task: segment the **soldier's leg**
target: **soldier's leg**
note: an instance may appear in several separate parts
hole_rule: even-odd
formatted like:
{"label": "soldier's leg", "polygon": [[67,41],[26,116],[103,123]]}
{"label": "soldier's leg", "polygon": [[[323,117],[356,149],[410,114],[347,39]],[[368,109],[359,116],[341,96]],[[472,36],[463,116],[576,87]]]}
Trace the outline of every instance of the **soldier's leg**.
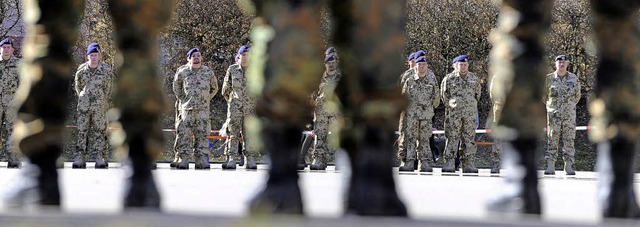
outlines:
{"label": "soldier's leg", "polygon": [[95,168],[107,168],[108,166],[107,161],[104,159],[108,158],[107,134],[108,134],[106,114],[104,110],[94,111],[93,116],[91,120],[91,134],[89,134],[90,140],[93,140],[91,154],[95,159]]}
{"label": "soldier's leg", "polygon": [[404,139],[405,149],[405,155],[403,163],[399,168],[399,171],[415,171],[414,166],[416,161],[417,151],[417,142],[420,135],[420,121],[413,116],[409,115],[405,115],[405,119],[404,119],[406,126],[406,130],[403,135]]}
{"label": "soldier's leg", "polygon": [[176,132],[176,140],[175,142],[176,146],[176,150],[179,154],[180,158],[180,162],[176,166],[177,169],[189,169],[190,152],[193,148],[193,140],[192,138],[193,134],[194,120],[194,116],[192,116],[193,111],[189,110],[183,110],[181,114],[181,120],[177,127]]}
{"label": "soldier's leg", "polygon": [[547,121],[547,149],[545,153],[545,159],[547,167],[544,174],[555,174],[555,163],[557,159],[560,141],[560,137],[562,133],[562,119],[556,116],[552,116],[548,112]]}
{"label": "soldier's leg", "polygon": [[[177,149],[177,140],[174,139],[174,142],[175,141],[173,146],[174,158],[170,164],[170,167],[176,167],[177,163],[180,162],[180,158],[179,157],[180,155]],[[176,101],[174,105],[175,109],[174,128],[176,128],[177,129],[179,124],[181,120],[180,112],[179,101]],[[175,135],[176,135],[177,138],[177,132]]]}
{"label": "soldier's leg", "polygon": [[71,58],[69,51],[76,42],[78,33],[77,26],[84,7],[84,1],[80,0],[61,1],[57,0],[32,0],[25,3],[25,15],[32,15],[26,20],[28,32],[23,49],[24,60],[20,87],[16,99],[20,105],[19,114],[14,132],[15,139],[19,149],[33,165],[26,166],[22,171],[20,177],[33,179],[22,179],[21,181],[31,180],[38,183],[34,186],[38,193],[38,198],[29,198],[34,200],[28,200],[23,190],[32,190],[33,188],[16,187],[11,191],[5,193],[5,205],[26,202],[35,202],[42,205],[60,206],[60,198],[56,161],[63,149],[64,123],[67,113],[69,96],[67,92],[71,83],[75,63]]}
{"label": "soldier's leg", "polygon": [[229,106],[228,111],[231,113],[227,116],[230,118],[229,122],[227,126],[228,132],[228,138],[229,142],[227,144],[227,163],[223,165],[223,169],[236,169],[236,165],[240,158],[240,150],[239,145],[241,141],[241,135],[243,124],[241,108],[237,102],[238,101],[232,101]]}
{"label": "soldier's leg", "polygon": [[464,153],[460,154],[461,158],[462,170],[463,173],[477,173],[478,169],[475,166],[475,156],[477,149],[475,142],[475,119],[476,119],[475,115],[468,115],[463,118],[462,132],[462,136],[461,140],[464,147]]}
{"label": "soldier's leg", "polygon": [[456,169],[455,162],[456,157],[459,151],[461,130],[462,125],[461,124],[461,120],[457,119],[453,119],[453,115],[452,117],[450,113],[449,120],[446,122],[449,123],[445,125],[445,133],[446,139],[444,152],[443,156],[444,158],[442,170],[444,172],[455,172],[457,168]]}
{"label": "soldier's leg", "polygon": [[133,165],[133,173],[129,182],[130,186],[125,198],[125,207],[160,207],[160,197],[155,185],[151,170],[156,159],[163,151],[163,136],[160,124],[160,115],[166,109],[164,98],[157,71],[158,51],[156,37],[160,30],[169,21],[176,0],[139,0],[131,1],[109,0],[109,6],[115,27],[116,40],[123,57],[123,64],[118,72],[117,81],[117,88],[114,99],[115,106],[119,109],[120,116],[119,120],[125,133],[124,144],[120,148],[128,148],[130,161]]}
{"label": "soldier's leg", "polygon": [[195,121],[194,129],[193,131],[195,147],[194,155],[195,165],[195,169],[210,169],[209,156],[209,142],[207,136],[209,136],[211,128],[209,111],[197,110],[195,114],[197,115]]}
{"label": "soldier's leg", "polygon": [[611,155],[610,162],[605,164],[611,167],[613,176],[608,189],[604,191],[608,193],[603,208],[605,217],[627,218],[640,216],[640,214],[633,185],[635,152],[640,134],[638,130],[640,121],[640,113],[637,108],[640,104],[640,89],[636,82],[632,83],[628,81],[638,81],[640,77],[640,39],[638,35],[640,31],[634,17],[640,5],[639,1],[619,0],[591,0],[594,17],[595,42],[599,50],[599,63],[597,71],[597,87],[595,91],[597,97],[590,105],[592,125],[596,126],[598,130],[592,131],[590,136],[595,142],[599,142],[599,155]]}
{"label": "soldier's leg", "polygon": [[397,74],[403,71],[402,59],[397,57],[405,47],[404,23],[405,19],[405,1],[385,0],[372,1],[364,0],[333,0],[331,9],[334,14],[336,27],[334,40],[340,53],[341,68],[343,75],[337,90],[338,95],[344,104],[343,115],[353,123],[343,128],[341,144],[349,154],[352,168],[352,175],[345,209],[347,213],[363,215],[378,215],[407,216],[407,210],[397,195],[392,169],[394,152],[390,149],[394,139],[394,132],[398,127],[398,116],[405,107],[407,102],[397,85]]}
{"label": "soldier's leg", "polygon": [[315,116],[314,127],[315,138],[312,150],[312,154],[313,162],[310,167],[311,170],[325,170],[327,166],[329,160],[328,153],[328,142],[329,122],[329,118],[326,113],[322,113],[322,111],[317,111]]}
{"label": "soldier's leg", "polygon": [[575,163],[575,148],[574,144],[576,132],[575,125],[575,115],[566,118],[562,121],[561,131],[562,135],[563,152],[564,168],[567,175],[575,175],[575,172],[573,168],[573,164]]}
{"label": "soldier's leg", "polygon": [[264,80],[261,96],[257,99],[256,114],[261,117],[262,137],[265,150],[269,153],[271,162],[265,189],[252,200],[250,207],[251,213],[283,213],[300,214],[304,211],[298,183],[297,164],[300,145],[299,137],[306,124],[311,121],[309,114],[313,109],[308,100],[309,95],[318,87],[324,67],[317,62],[323,51],[323,44],[319,21],[321,17],[320,13],[321,1],[277,0],[254,0],[258,17],[252,33],[253,44],[248,77],[248,81]]}
{"label": "soldier's leg", "polygon": [[18,157],[17,150],[16,150],[13,142],[11,141],[13,136],[13,129],[15,122],[17,118],[17,112],[16,108],[12,107],[7,107],[4,112],[4,121],[2,135],[3,148],[7,156],[7,168],[20,168],[22,164]]}
{"label": "soldier's leg", "polygon": [[[492,69],[498,89],[492,90],[493,96],[505,101],[503,110],[493,131],[495,135],[503,141],[504,163],[512,169],[506,177],[504,189],[496,197],[489,201],[488,208],[492,211],[537,214],[541,214],[541,209],[538,188],[538,178],[535,154],[540,136],[540,131],[544,126],[545,107],[540,100],[543,95],[544,77],[547,67],[543,62],[544,55],[543,41],[551,22],[551,11],[553,4],[553,0],[502,0],[499,27],[491,34],[490,39],[494,47],[491,52]],[[516,169],[525,171],[515,171]]]}
{"label": "soldier's leg", "polygon": [[402,111],[400,115],[399,125],[398,130],[399,134],[397,142],[398,144],[398,150],[397,157],[401,163],[402,166],[406,160],[405,161],[406,155],[406,149],[405,136],[407,128],[405,119],[406,117],[406,111]]}
{"label": "soldier's leg", "polygon": [[87,152],[89,148],[88,145],[89,139],[88,139],[91,122],[91,113],[87,111],[77,112],[76,119],[77,135],[75,155],[74,160],[72,164],[72,168],[80,168],[84,169],[86,166]]}
{"label": "soldier's leg", "polygon": [[[302,137],[302,143],[299,160],[298,165],[298,170],[303,170],[306,168],[307,164],[307,156],[309,156],[310,150],[311,149],[315,139],[313,138],[315,137],[310,134],[304,134]],[[309,130],[309,128],[306,129]]]}
{"label": "soldier's leg", "polygon": [[419,150],[420,169],[419,167],[420,172],[432,172],[433,170],[431,166],[429,165],[429,161],[433,156],[431,148],[431,144],[430,140],[432,136],[432,126],[431,119],[420,120],[419,135],[419,145],[418,152]]}

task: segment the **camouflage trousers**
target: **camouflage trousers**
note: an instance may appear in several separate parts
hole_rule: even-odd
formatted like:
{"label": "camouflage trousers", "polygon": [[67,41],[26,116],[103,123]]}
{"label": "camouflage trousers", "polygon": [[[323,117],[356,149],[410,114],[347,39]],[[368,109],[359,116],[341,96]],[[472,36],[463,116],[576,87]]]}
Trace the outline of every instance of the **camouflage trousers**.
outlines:
{"label": "camouflage trousers", "polygon": [[258,151],[254,149],[250,149],[251,147],[247,145],[252,141],[250,141],[251,137],[247,135],[246,118],[249,116],[243,112],[243,108],[242,104],[232,99],[228,106],[228,110],[227,118],[229,118],[229,122],[227,127],[228,133],[228,140],[227,147],[226,151],[228,156],[234,157],[234,159],[238,160],[240,154],[239,151],[239,143],[242,143],[243,147],[243,154],[248,157],[252,157],[256,158],[260,155]]}
{"label": "camouflage trousers", "polygon": [[209,145],[207,137],[211,129],[209,114],[210,114],[209,110],[199,109],[195,110],[182,110],[180,115],[181,115],[180,121],[177,128],[176,147],[177,152],[181,154],[189,154],[192,149],[195,155],[204,155],[208,154],[208,145]]}
{"label": "camouflage trousers", "polygon": [[545,160],[557,160],[560,141],[562,141],[562,148],[564,161],[575,162],[574,158],[575,154],[574,142],[576,133],[575,129],[576,123],[575,112],[572,114],[558,114],[548,113],[547,120],[547,126],[548,146],[545,155]]}
{"label": "camouflage trousers", "polygon": [[476,125],[475,121],[476,119],[475,112],[471,111],[464,113],[452,113],[448,111],[448,115],[445,124],[445,130],[446,142],[444,154],[446,161],[453,161],[459,151],[461,151],[461,160],[469,160],[473,161],[477,148],[475,142],[475,133]]}
{"label": "camouflage trousers", "polygon": [[406,118],[406,111],[402,111],[400,115],[398,130],[399,134],[398,139],[398,157],[400,161],[403,161],[406,156],[406,143],[405,137],[407,129]]}
{"label": "camouflage trousers", "polygon": [[13,127],[17,117],[17,110],[10,105],[2,105],[0,108],[0,117],[1,122],[0,129],[0,137],[2,144],[2,156],[7,155],[12,152],[15,152],[13,144],[11,141],[13,131]]}
{"label": "camouflage trousers", "polygon": [[76,121],[78,133],[77,136],[76,155],[82,155],[84,156],[89,155],[93,157],[101,154],[104,158],[108,158],[107,151],[108,149],[107,144],[108,124],[105,110],[91,110],[89,111],[79,111],[77,117]]}
{"label": "camouflage trousers", "polygon": [[312,156],[313,159],[317,159],[324,160],[325,163],[332,161],[332,158],[338,148],[337,141],[332,138],[329,134],[330,131],[335,132],[337,130],[330,130],[332,124],[335,124],[339,117],[334,114],[330,114],[316,113],[314,121],[314,132],[315,136],[313,145]]}
{"label": "camouflage trousers", "polygon": [[407,130],[405,134],[406,150],[406,157],[399,156],[402,161],[404,157],[408,161],[416,160],[417,157],[419,160],[424,161],[429,160],[432,156],[432,152],[429,145],[429,139],[432,134],[432,121],[431,117],[427,118],[420,118],[409,115],[407,115],[406,122]]}

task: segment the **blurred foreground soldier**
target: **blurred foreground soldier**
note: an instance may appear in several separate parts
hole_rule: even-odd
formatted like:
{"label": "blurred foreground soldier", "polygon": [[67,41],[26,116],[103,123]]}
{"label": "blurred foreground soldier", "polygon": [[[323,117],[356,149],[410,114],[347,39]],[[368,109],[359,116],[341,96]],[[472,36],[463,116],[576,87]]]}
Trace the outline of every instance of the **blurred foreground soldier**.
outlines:
{"label": "blurred foreground soldier", "polygon": [[508,170],[504,185],[496,196],[488,201],[488,209],[492,211],[511,213],[541,214],[541,207],[538,189],[538,178],[535,154],[544,125],[545,108],[542,103],[545,69],[542,59],[544,54],[543,41],[551,21],[552,0],[503,0],[498,26],[490,35],[490,40],[493,45],[491,53],[491,69],[493,76],[491,94],[494,100],[504,100],[503,111],[498,115],[497,124],[493,127],[492,132],[497,139],[502,141],[502,166]]}
{"label": "blurred foreground soldier", "polygon": [[[496,76],[493,76],[491,79],[489,90],[490,99],[492,100],[492,109],[491,128],[493,128],[497,125],[497,121],[503,109],[504,103],[503,97],[498,97],[494,95],[494,90],[502,88],[498,84],[497,86]],[[496,137],[494,133],[490,134],[494,138],[491,152],[490,153],[490,159],[493,163],[493,164],[489,173],[496,174],[500,173],[501,157],[502,143],[499,138]]]}
{"label": "blurred foreground soldier", "polygon": [[[247,155],[246,169],[258,169],[255,160],[259,155],[256,150],[251,150],[245,141],[252,138],[247,138],[247,130],[245,130],[245,120],[247,117],[255,114],[255,102],[253,98],[247,91],[247,79],[245,73],[249,63],[250,46],[241,46],[238,51],[238,62],[228,67],[222,87],[222,93],[228,104],[227,115],[229,119],[229,123],[227,128],[229,132],[228,135],[227,163],[222,165],[224,169],[236,169],[236,161],[240,159],[240,155]],[[240,153],[239,144],[242,142],[246,152]]]}
{"label": "blurred foreground soldier", "polygon": [[458,152],[462,152],[461,156],[462,173],[477,173],[478,171],[474,163],[476,150],[475,137],[477,106],[481,93],[482,81],[473,73],[468,71],[469,64],[467,55],[461,55],[453,59],[455,70],[444,78],[442,82],[442,100],[446,106],[445,135],[447,140],[444,155],[443,172],[456,172],[454,160]]}
{"label": "blurred foreground soldier", "polygon": [[567,175],[575,175],[572,165],[575,161],[575,151],[574,147],[576,120],[576,106],[580,99],[580,82],[578,77],[574,74],[567,71],[569,61],[566,55],[560,55],[555,58],[555,62],[556,72],[546,75],[546,94],[545,99],[547,114],[547,124],[548,146],[545,156],[547,167],[544,173],[550,175],[555,174],[555,163],[557,159],[560,141],[562,141],[563,149],[564,168]]}
{"label": "blurred foreground soldier", "polygon": [[[404,28],[405,2],[393,0],[368,1],[364,0],[338,0],[327,2],[335,20],[335,36],[332,41],[340,51],[341,79],[336,91],[343,104],[342,112],[349,123],[340,131],[341,145],[349,154],[352,172],[344,210],[349,214],[366,215],[407,216],[406,208],[397,195],[392,169],[392,157],[393,131],[397,128],[398,116],[407,103],[397,84],[397,73],[401,70],[402,62],[396,57],[405,46]],[[320,26],[322,1],[298,1],[254,0],[258,16],[252,35],[254,44],[252,64],[249,68],[250,88],[253,82],[264,81],[264,87],[254,90],[262,94],[257,102],[257,113],[261,118],[262,135],[265,149],[270,153],[271,166],[265,188],[250,202],[250,210],[253,214],[276,213],[303,214],[303,206],[298,181],[297,166],[300,144],[300,134],[308,120],[308,115],[313,109],[308,100],[309,95],[318,87],[323,69],[317,62],[317,56],[321,55],[323,43]]]}
{"label": "blurred foreground soldier", "polygon": [[0,41],[0,55],[1,53],[0,63],[0,137],[2,144],[2,151],[7,156],[8,168],[17,168],[21,167],[21,163],[16,154],[16,150],[10,140],[12,136],[13,127],[16,120],[17,108],[13,101],[18,85],[19,80],[18,69],[21,61],[13,55],[14,52],[13,41],[8,38]]}
{"label": "blurred foreground soldier", "polygon": [[402,93],[408,98],[409,104],[407,108],[405,117],[407,130],[405,135],[406,155],[403,165],[399,167],[399,171],[414,171],[414,165],[417,154],[420,161],[419,168],[419,172],[432,172],[433,170],[428,161],[433,157],[429,142],[432,132],[432,118],[434,115],[434,108],[440,104],[440,90],[435,76],[428,68],[428,62],[424,56],[416,59],[417,66],[415,71],[410,78],[407,79],[403,87]]}
{"label": "blurred foreground soldier", "polygon": [[[4,192],[3,201],[6,206],[19,206],[31,203],[48,206],[59,210],[61,203],[56,160],[62,152],[64,141],[64,125],[69,97],[67,92],[71,83],[74,67],[69,51],[76,42],[78,33],[77,23],[84,9],[84,2],[80,0],[59,1],[39,0],[25,5],[25,15],[33,16],[24,18],[28,25],[28,33],[25,45],[25,66],[21,72],[22,79],[17,98],[21,105],[15,130],[15,137],[20,150],[30,162]],[[175,2],[168,0],[140,0],[124,1],[108,0],[115,28],[116,39],[124,62],[117,77],[117,89],[114,97],[116,109],[112,111],[114,120],[118,120],[110,140],[120,151],[128,152],[132,170],[126,185],[124,203],[125,208],[145,208],[153,210],[160,210],[161,199],[151,172],[153,161],[161,154],[163,147],[162,131],[159,123],[160,115],[166,108],[157,72],[157,61],[158,57],[156,38],[159,31],[169,20]]]}
{"label": "blurred foreground soldier", "polygon": [[101,61],[101,51],[100,46],[96,43],[92,43],[87,48],[86,62],[80,65],[75,73],[74,86],[74,90],[78,96],[77,113],[77,126],[78,132],[76,144],[76,156],[72,164],[72,168],[86,168],[86,156],[90,155],[95,158],[95,168],[108,168],[108,163],[104,159],[109,157],[107,144],[108,122],[106,114],[108,106],[108,102],[111,96],[112,85],[115,78],[109,65]]}
{"label": "blurred foreground soldier", "polygon": [[176,148],[180,156],[180,161],[175,167],[179,169],[189,169],[189,161],[192,149],[195,162],[195,169],[209,169],[210,165],[208,156],[208,141],[207,137],[211,129],[210,122],[210,102],[217,93],[218,89],[217,79],[214,74],[213,70],[206,66],[202,65],[202,54],[198,48],[194,48],[188,51],[187,56],[188,64],[181,66],[177,71],[173,83],[173,90],[176,97],[180,104],[180,118],[177,127]]}
{"label": "blurred foreground soldier", "polygon": [[315,138],[312,152],[313,162],[310,167],[311,170],[325,170],[328,162],[332,159],[338,147],[335,146],[336,142],[330,140],[329,132],[331,131],[335,133],[338,129],[337,127],[331,127],[338,124],[340,116],[338,112],[336,100],[332,100],[335,96],[335,89],[341,78],[341,73],[337,70],[338,62],[337,64],[338,59],[335,54],[328,54],[324,60],[325,70],[315,99],[314,124],[314,128]]}

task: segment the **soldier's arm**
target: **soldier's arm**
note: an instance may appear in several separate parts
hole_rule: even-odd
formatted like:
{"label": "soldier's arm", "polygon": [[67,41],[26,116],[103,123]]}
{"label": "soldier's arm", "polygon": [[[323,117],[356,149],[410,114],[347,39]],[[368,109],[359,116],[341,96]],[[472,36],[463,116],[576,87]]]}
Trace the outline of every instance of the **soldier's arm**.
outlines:
{"label": "soldier's arm", "polygon": [[449,101],[449,97],[447,93],[447,81],[448,77],[446,76],[445,76],[442,81],[441,84],[441,96],[443,104],[446,105]]}
{"label": "soldier's arm", "polygon": [[76,95],[80,96],[79,95],[81,91],[84,86],[84,84],[82,80],[82,75],[81,70],[77,70],[74,77],[74,88]]}
{"label": "soldier's arm", "polygon": [[227,70],[224,78],[222,87],[221,92],[226,101],[229,102],[230,100],[230,95],[231,91],[230,86],[231,81],[230,76],[230,71],[231,67],[230,66]]}
{"label": "soldier's arm", "polygon": [[173,86],[173,91],[175,95],[177,100],[181,102],[183,101],[183,79],[179,70],[174,77]]}

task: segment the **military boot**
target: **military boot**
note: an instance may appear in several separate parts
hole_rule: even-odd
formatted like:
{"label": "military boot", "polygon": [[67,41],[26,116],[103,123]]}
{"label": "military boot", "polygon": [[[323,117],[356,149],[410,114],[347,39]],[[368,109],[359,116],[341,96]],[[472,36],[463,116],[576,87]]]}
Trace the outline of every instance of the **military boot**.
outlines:
{"label": "military boot", "polygon": [[500,162],[496,162],[490,170],[490,173],[493,174],[499,174],[501,170],[500,167]]}
{"label": "military boot", "polygon": [[84,158],[84,155],[80,154],[78,154],[75,158],[72,164],[72,168],[75,169],[85,169],[86,167],[86,162]]}
{"label": "military boot", "polygon": [[564,170],[565,168],[566,175],[573,175],[577,174],[575,172],[572,168],[573,162],[569,161],[565,161],[564,165],[565,163]]}
{"label": "military boot", "polygon": [[554,175],[555,173],[555,160],[549,159],[546,160],[547,167],[545,171],[544,172],[545,175]]}
{"label": "military boot", "polygon": [[474,161],[470,159],[467,159],[462,161],[462,172],[465,173],[478,173],[478,169],[475,166]]}
{"label": "military boot", "polygon": [[16,154],[14,153],[16,152],[9,152],[8,157],[8,158],[7,168],[20,168],[22,165],[21,161],[18,159]]}
{"label": "military boot", "polygon": [[444,159],[443,163],[442,172],[452,173],[456,171],[455,164],[455,160],[453,155],[447,155]]}
{"label": "military boot", "polygon": [[187,153],[180,153],[180,162],[176,164],[176,168],[179,169],[189,169],[189,156],[191,156]]}
{"label": "military boot", "polygon": [[598,160],[599,184],[598,190],[601,198],[603,216],[606,218],[636,218],[640,217],[640,209],[637,200],[633,182],[634,182],[635,157],[635,153],[637,149],[637,142],[620,136],[616,136],[607,142],[600,143],[598,146]]}
{"label": "military boot", "polygon": [[208,156],[203,154],[196,154],[198,155],[194,155],[195,163],[195,169],[210,169],[210,165]]}
{"label": "military boot", "polygon": [[538,189],[538,175],[536,161],[536,150],[538,141],[537,137],[528,139],[516,139],[515,141],[503,143],[502,156],[503,165],[507,170],[503,185],[497,195],[487,201],[487,210],[494,212],[520,214],[520,213],[541,215],[541,207]]}
{"label": "military boot", "polygon": [[226,163],[223,164],[222,168],[225,169],[234,169],[235,171],[236,167],[236,162],[234,158],[235,157],[230,156],[229,157]]}
{"label": "military boot", "polygon": [[104,169],[108,168],[107,162],[106,162],[101,154],[97,154],[95,158],[95,168],[98,169]]}
{"label": "military boot", "polygon": [[327,166],[327,165],[323,158],[317,157],[310,166],[310,170],[326,170]]}
{"label": "military boot", "polygon": [[181,160],[180,161],[180,156],[178,152],[175,152],[174,159],[170,162],[170,166],[171,168],[175,168],[176,166]]}
{"label": "military boot", "polygon": [[429,164],[427,160],[421,160],[420,163],[419,171],[422,172],[433,172],[433,169]]}
{"label": "military boot", "polygon": [[415,167],[415,160],[408,160],[402,164],[399,168],[399,171],[407,171],[411,172],[415,170],[414,165]]}
{"label": "military boot", "polygon": [[248,156],[247,158],[246,167],[244,168],[249,169],[255,170],[256,168],[257,170],[257,164],[256,164],[254,159],[253,156]]}

